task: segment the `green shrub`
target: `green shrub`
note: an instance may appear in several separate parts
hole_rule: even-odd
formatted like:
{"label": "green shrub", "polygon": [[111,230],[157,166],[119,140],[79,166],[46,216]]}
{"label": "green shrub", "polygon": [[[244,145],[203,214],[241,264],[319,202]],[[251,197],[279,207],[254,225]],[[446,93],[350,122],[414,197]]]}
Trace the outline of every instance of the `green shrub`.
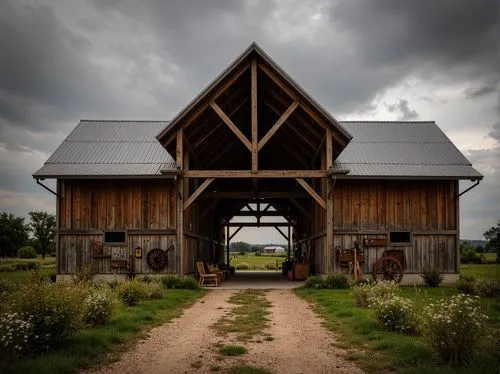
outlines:
{"label": "green shrub", "polygon": [[18,251],[17,255],[19,258],[26,259],[33,259],[37,257],[37,254],[35,250],[32,246],[22,246]]}
{"label": "green shrub", "polygon": [[423,278],[424,284],[428,287],[438,287],[439,285],[442,281],[444,277],[439,269],[435,268],[430,269],[424,268],[421,274],[419,275]]}
{"label": "green shrub", "polygon": [[116,298],[110,286],[105,284],[101,284],[91,289],[91,290],[84,300],[85,316],[85,322],[90,325],[99,325],[107,323],[111,317],[113,311],[116,304]]}
{"label": "green shrub", "polygon": [[244,262],[241,263],[236,266],[237,271],[238,270],[248,270],[250,268],[248,264]]}
{"label": "green shrub", "polygon": [[447,298],[442,298],[426,306],[423,311],[422,328],[423,335],[437,353],[442,360],[446,361],[463,362],[469,360],[480,345],[480,343],[484,336],[486,321],[488,317],[484,314],[478,299],[462,294],[458,294]]}
{"label": "green shrub", "polygon": [[29,261],[25,262],[21,262],[15,263],[12,267],[14,271],[25,271],[36,270],[40,268],[40,265],[34,261]]}
{"label": "green shrub", "polygon": [[63,284],[54,284],[42,279],[40,275],[34,274],[31,281],[25,284],[18,292],[14,294],[14,298],[9,308],[11,313],[17,313],[17,316],[22,316],[24,321],[33,325],[33,336],[30,342],[30,346],[35,350],[46,350],[52,348],[72,335],[83,326],[85,309],[83,302],[89,290],[75,285]]}
{"label": "green shrub", "polygon": [[0,279],[0,308],[1,310],[2,306],[1,302],[13,293],[18,290],[17,284],[12,281],[8,279]]}
{"label": "green shrub", "polygon": [[387,330],[401,332],[407,334],[414,334],[417,332],[419,321],[415,310],[413,301],[409,299],[397,296],[393,296],[391,297],[380,297],[372,299],[371,303],[376,319],[380,322],[382,327]]}
{"label": "green shrub", "polygon": [[162,283],[158,281],[153,281],[149,283],[144,283],[145,290],[147,295],[147,298],[152,299],[158,299],[163,298],[163,296],[164,288]]}
{"label": "green shrub", "polygon": [[351,281],[351,287],[375,283],[372,279],[368,278],[362,278],[357,280]]}
{"label": "green shrub", "polygon": [[466,279],[459,279],[459,280],[455,285],[456,288],[459,293],[468,294],[472,294],[474,293],[475,281],[474,279],[470,280]]}
{"label": "green shrub", "polygon": [[152,277],[148,275],[144,275],[140,280],[145,283],[150,283],[154,281]]}
{"label": "green shrub", "polygon": [[310,276],[305,280],[303,288],[317,289],[321,289],[326,288],[325,281],[319,277],[317,276]]}
{"label": "green shrub", "polygon": [[183,279],[181,283],[181,287],[179,288],[193,290],[199,289],[199,285],[197,280],[193,277],[192,276],[188,276]]}
{"label": "green shrub", "polygon": [[71,273],[71,277],[72,281],[76,284],[80,284],[89,285],[92,280],[94,273],[95,273],[94,268],[92,263],[88,263],[78,268]]}
{"label": "green shrub", "polygon": [[177,289],[181,288],[182,280],[176,275],[169,274],[161,278],[161,281],[164,287],[164,288],[171,289]]}
{"label": "green shrub", "polygon": [[120,284],[119,283],[118,292],[119,297],[124,305],[130,306],[134,306],[138,304],[143,299],[147,298],[147,291],[145,287],[143,287],[147,284],[141,282],[136,279],[132,279],[134,280],[124,282]]}
{"label": "green shrub", "polygon": [[239,254],[241,256],[245,256],[246,254],[246,252],[244,251],[240,251]]}
{"label": "green shrub", "polygon": [[349,280],[346,275],[346,274],[341,273],[337,273],[337,274],[330,275],[326,277],[325,282],[325,287],[329,289],[345,289],[349,288]]}
{"label": "green shrub", "polygon": [[479,278],[475,281],[473,290],[475,294],[484,297],[493,297],[500,296],[500,283],[494,279],[490,278]]}
{"label": "green shrub", "polygon": [[461,263],[466,264],[471,264],[469,263],[476,264],[480,264],[481,262],[481,258],[480,254],[477,253],[474,247],[470,246],[466,246],[462,248],[462,253],[461,251],[460,259]]}
{"label": "green shrub", "polygon": [[359,307],[367,308],[371,306],[372,300],[380,298],[390,298],[400,291],[399,284],[393,281],[379,281],[374,283],[368,284],[364,284],[357,286],[353,287],[352,296],[354,300],[355,305]]}
{"label": "green shrub", "polygon": [[264,267],[266,268],[264,269],[271,270],[276,270],[276,264],[272,262],[267,262],[268,263],[265,263]]}
{"label": "green shrub", "polygon": [[255,256],[261,256],[261,252],[260,251],[256,251],[255,254]]}

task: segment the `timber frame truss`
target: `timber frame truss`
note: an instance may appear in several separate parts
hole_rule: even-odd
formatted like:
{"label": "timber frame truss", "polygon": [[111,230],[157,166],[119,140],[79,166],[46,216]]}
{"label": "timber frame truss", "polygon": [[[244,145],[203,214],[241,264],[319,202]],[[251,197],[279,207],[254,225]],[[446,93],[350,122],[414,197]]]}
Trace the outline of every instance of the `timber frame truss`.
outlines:
{"label": "timber frame truss", "polygon": [[[326,252],[333,254],[333,201],[332,192],[335,174],[344,174],[349,171],[335,169],[333,161],[352,138],[336,120],[330,116],[292,80],[257,45],[252,44],[233,64],[172,121],[168,127],[157,137],[170,154],[175,155],[176,170],[161,170],[165,174],[176,174],[178,199],[177,210],[177,232],[181,253],[183,248],[184,212],[198,201],[201,208],[200,219],[212,212],[217,212],[221,227],[227,228],[226,239],[230,240],[229,227],[262,226],[276,227],[279,232],[290,241],[292,236],[290,230],[295,227],[298,219],[310,220],[313,212],[310,202],[315,202],[326,215]],[[235,224],[229,222],[233,216],[257,216],[257,223]],[[275,216],[285,217],[288,222],[260,222],[260,217]],[[288,236],[280,229],[283,225],[289,229]],[[178,260],[179,269],[183,268],[182,254]]]}

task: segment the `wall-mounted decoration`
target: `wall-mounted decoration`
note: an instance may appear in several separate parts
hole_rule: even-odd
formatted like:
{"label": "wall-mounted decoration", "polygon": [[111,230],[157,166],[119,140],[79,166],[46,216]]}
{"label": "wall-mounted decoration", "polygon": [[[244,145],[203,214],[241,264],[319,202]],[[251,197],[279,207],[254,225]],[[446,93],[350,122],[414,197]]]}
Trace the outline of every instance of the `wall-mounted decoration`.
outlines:
{"label": "wall-mounted decoration", "polygon": [[99,257],[103,255],[103,250],[102,243],[98,241],[92,241],[91,244],[92,253],[93,257]]}
{"label": "wall-mounted decoration", "polygon": [[138,245],[135,249],[135,257],[139,259],[142,258],[142,248],[139,246]]}
{"label": "wall-mounted decoration", "polygon": [[163,251],[163,250],[159,248],[155,248],[151,250],[148,253],[146,258],[148,266],[155,271],[159,271],[165,268],[168,264],[168,262],[167,251]]}
{"label": "wall-mounted decoration", "polygon": [[386,246],[387,246],[388,242],[386,238],[371,238],[369,239],[363,239],[363,246],[366,247]]}

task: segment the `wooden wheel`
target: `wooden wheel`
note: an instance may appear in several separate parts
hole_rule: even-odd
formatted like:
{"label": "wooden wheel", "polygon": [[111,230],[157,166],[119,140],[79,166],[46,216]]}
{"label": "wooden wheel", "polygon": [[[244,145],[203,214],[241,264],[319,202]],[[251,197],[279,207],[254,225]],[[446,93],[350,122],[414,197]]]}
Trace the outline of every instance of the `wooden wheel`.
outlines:
{"label": "wooden wheel", "polygon": [[373,280],[385,280],[394,281],[400,283],[402,279],[404,271],[403,267],[400,262],[396,259],[392,257],[382,257],[376,261],[372,269],[372,274]]}
{"label": "wooden wheel", "polygon": [[149,266],[149,267],[155,271],[159,271],[165,268],[168,264],[168,259],[166,251],[161,250],[163,249],[157,248],[155,248],[148,252],[146,259]]}

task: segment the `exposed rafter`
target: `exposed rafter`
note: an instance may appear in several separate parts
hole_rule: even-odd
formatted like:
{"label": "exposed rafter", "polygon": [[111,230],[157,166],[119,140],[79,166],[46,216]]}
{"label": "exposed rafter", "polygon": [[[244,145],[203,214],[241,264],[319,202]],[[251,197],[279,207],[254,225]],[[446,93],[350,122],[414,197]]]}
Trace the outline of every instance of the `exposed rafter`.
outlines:
{"label": "exposed rafter", "polygon": [[252,151],[252,144],[232,121],[217,104],[213,100],[210,104],[210,105],[223,121],[240,140],[249,150],[251,153]]}

